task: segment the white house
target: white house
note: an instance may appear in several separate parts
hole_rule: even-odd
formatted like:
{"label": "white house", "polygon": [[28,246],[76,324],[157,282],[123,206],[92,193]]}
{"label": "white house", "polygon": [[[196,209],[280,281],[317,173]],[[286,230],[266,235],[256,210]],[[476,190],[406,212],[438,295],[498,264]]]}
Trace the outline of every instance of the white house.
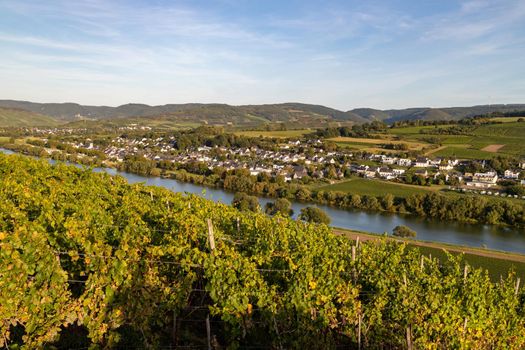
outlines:
{"label": "white house", "polygon": [[429,159],[425,157],[418,157],[415,162],[414,165],[416,167],[429,167],[431,164]]}
{"label": "white house", "polygon": [[509,179],[518,179],[520,174],[518,171],[515,172],[511,170],[505,170],[504,174],[504,178]]}
{"label": "white house", "polygon": [[468,182],[467,181],[467,186],[481,188],[490,188],[495,186],[498,180],[498,176],[496,172],[487,172],[485,173],[475,173],[472,178],[472,181]]}
{"label": "white house", "polygon": [[374,178],[376,177],[376,173],[378,173],[379,168],[377,167],[370,167],[364,172],[364,176],[367,178]]}
{"label": "white house", "polygon": [[356,172],[359,174],[365,174],[366,172],[369,168],[369,166],[367,165],[359,165],[361,166],[357,167]]}
{"label": "white house", "polygon": [[441,158],[437,158],[433,160],[429,160],[430,165],[437,167],[442,163],[442,159]]}
{"label": "white house", "polygon": [[475,173],[473,176],[473,181],[477,181],[493,183],[497,183],[498,177],[497,173],[493,171],[489,171],[491,172],[479,173]]}
{"label": "white house", "polygon": [[401,175],[405,173],[405,169],[394,169],[396,168],[392,169],[392,172],[396,175]]}
{"label": "white house", "polygon": [[382,163],[385,164],[395,164],[395,163],[397,159],[398,158],[386,156],[384,158],[383,156]]}
{"label": "white house", "polygon": [[458,163],[458,161],[456,160],[448,160],[446,161],[441,161],[439,165],[438,164],[438,169],[441,171],[449,171],[454,169],[454,165],[455,167]]}
{"label": "white house", "polygon": [[379,168],[377,172],[378,172],[379,176],[388,180],[392,179],[396,177],[394,173],[391,169],[384,167],[380,168]]}
{"label": "white house", "polygon": [[412,165],[412,161],[409,159],[401,158],[397,160],[396,164],[400,166],[403,166],[408,167]]}
{"label": "white house", "polygon": [[308,173],[305,167],[303,166],[295,166],[294,169],[293,174],[293,178],[296,179],[300,179],[308,175]]}
{"label": "white house", "polygon": [[442,165],[444,164],[440,165],[439,165],[438,169],[441,171],[449,171],[455,168],[452,165],[448,164]]}

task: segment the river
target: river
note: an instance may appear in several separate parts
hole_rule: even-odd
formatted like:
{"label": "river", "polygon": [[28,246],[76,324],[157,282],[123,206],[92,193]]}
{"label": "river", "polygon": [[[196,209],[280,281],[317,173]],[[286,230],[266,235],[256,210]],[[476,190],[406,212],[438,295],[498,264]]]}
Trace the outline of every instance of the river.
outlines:
{"label": "river", "polygon": [[[340,209],[324,205],[316,205],[330,216],[332,226],[342,228],[377,233],[392,232],[393,228],[399,225],[406,225],[417,232],[417,238],[421,240],[440,242],[476,247],[484,247],[497,250],[521,253],[525,253],[525,228],[508,227],[500,226],[462,223],[451,221],[447,222],[407,215],[403,215],[392,213],[387,213]],[[166,179],[158,177],[148,177],[122,172],[109,168],[94,168],[94,172],[104,172],[114,175],[119,175],[127,179],[128,183],[138,183],[142,182],[147,185],[163,187],[175,192],[185,192],[199,195],[211,200],[228,204],[232,202],[233,194],[220,189],[208,188],[203,186],[180,182],[172,179]],[[303,207],[315,205],[311,203],[292,202],[294,212],[295,219]],[[261,198],[259,200],[262,208],[267,203],[275,199]],[[9,154],[14,152],[0,148],[1,152]],[[54,164],[54,160],[49,161]]]}

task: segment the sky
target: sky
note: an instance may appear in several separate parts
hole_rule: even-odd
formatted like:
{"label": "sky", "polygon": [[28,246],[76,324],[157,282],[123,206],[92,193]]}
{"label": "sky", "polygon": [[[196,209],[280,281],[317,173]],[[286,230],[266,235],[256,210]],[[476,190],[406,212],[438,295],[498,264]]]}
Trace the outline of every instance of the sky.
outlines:
{"label": "sky", "polygon": [[320,104],[343,110],[361,107],[386,109],[421,106],[436,107],[504,103],[525,103],[525,0],[468,0],[464,1],[432,0],[219,0],[215,1],[109,0],[0,0],[0,99],[17,99],[38,102],[74,102],[83,104],[116,106],[127,103],[159,104],[197,102],[214,102],[238,105],[289,102]]}

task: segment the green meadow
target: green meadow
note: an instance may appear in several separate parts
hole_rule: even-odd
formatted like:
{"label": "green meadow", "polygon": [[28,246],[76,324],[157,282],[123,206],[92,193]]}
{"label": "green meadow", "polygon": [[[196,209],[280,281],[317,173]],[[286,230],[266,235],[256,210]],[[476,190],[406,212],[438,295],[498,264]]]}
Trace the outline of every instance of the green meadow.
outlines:
{"label": "green meadow", "polygon": [[407,197],[414,194],[424,194],[441,189],[442,188],[437,186],[429,187],[416,186],[401,184],[399,184],[392,182],[355,177],[349,180],[326,186],[319,187],[318,190],[329,191],[338,191],[358,194],[361,195],[382,196],[386,193],[389,193],[397,197]]}
{"label": "green meadow", "polygon": [[[437,128],[433,126],[398,128],[390,129],[388,134],[397,135],[401,140],[422,141],[431,137],[439,139],[443,147],[432,153],[433,156],[454,157],[468,159],[489,159],[497,155],[520,156],[525,156],[525,122],[506,121],[501,124],[490,124],[478,126],[472,131],[470,135],[459,135],[423,134],[419,131],[423,129],[430,130]],[[440,129],[451,126],[439,126]]]}
{"label": "green meadow", "polygon": [[252,130],[246,131],[238,131],[233,133],[240,136],[254,137],[258,137],[260,136],[264,137],[283,138],[287,138],[300,137],[313,131],[309,129],[299,129],[295,130],[287,130],[265,131]]}

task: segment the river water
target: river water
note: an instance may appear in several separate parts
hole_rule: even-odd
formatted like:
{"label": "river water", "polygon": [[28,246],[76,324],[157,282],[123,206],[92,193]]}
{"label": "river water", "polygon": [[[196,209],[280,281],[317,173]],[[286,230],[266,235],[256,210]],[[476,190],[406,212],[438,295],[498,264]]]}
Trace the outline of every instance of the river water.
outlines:
{"label": "river water", "polygon": [[[376,233],[392,232],[393,228],[399,225],[406,225],[417,232],[417,239],[463,245],[473,247],[484,247],[504,251],[525,253],[525,228],[521,228],[453,222],[445,222],[408,215],[340,209],[324,205],[316,205],[331,217],[331,226]],[[104,172],[114,175],[119,175],[127,179],[128,183],[145,183],[146,185],[163,187],[175,192],[185,192],[199,195],[211,200],[228,204],[233,200],[233,193],[222,190],[157,177],[148,177],[122,172],[109,168],[94,168],[94,172]],[[310,203],[292,202],[295,219],[303,207],[315,205]],[[267,203],[275,199],[261,198],[259,200],[262,208]],[[9,150],[0,149],[3,153],[12,154]],[[54,160],[49,161],[54,164]]]}

